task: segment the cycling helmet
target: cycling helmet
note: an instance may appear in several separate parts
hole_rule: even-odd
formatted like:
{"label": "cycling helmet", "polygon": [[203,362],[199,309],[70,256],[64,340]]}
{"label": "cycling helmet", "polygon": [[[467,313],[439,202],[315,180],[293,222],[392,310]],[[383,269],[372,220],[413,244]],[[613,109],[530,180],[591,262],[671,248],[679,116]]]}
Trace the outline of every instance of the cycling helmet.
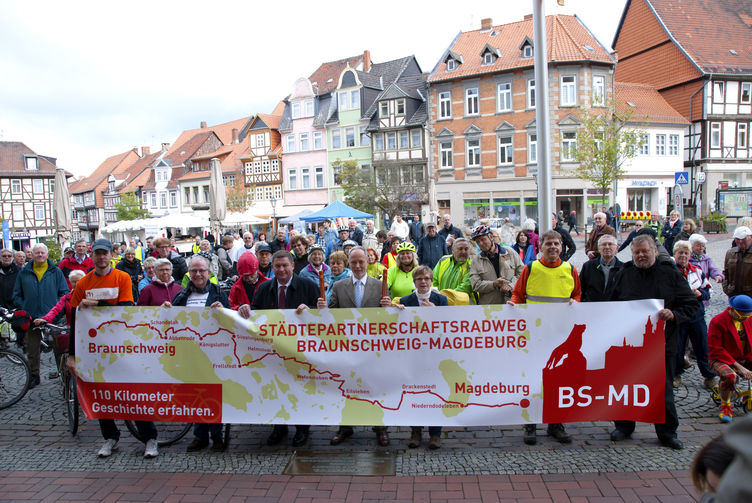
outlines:
{"label": "cycling helmet", "polygon": [[254,254],[250,252],[245,252],[239,257],[236,268],[239,275],[242,276],[246,274],[252,274],[258,271],[258,260]]}
{"label": "cycling helmet", "polygon": [[341,226],[338,228],[338,232],[342,232],[345,231],[350,232],[350,231],[349,227],[345,226]]}
{"label": "cycling helmet", "polygon": [[486,225],[479,225],[474,229],[473,230],[471,235],[471,239],[474,240],[484,235],[488,235],[492,233],[491,229]]}
{"label": "cycling helmet", "polygon": [[414,244],[408,241],[407,241],[400,243],[397,248],[396,253],[398,254],[403,251],[407,251],[414,252],[416,251]]}
{"label": "cycling helmet", "polygon": [[353,240],[349,240],[349,239],[343,243],[343,247],[348,246],[358,246],[357,242]]}

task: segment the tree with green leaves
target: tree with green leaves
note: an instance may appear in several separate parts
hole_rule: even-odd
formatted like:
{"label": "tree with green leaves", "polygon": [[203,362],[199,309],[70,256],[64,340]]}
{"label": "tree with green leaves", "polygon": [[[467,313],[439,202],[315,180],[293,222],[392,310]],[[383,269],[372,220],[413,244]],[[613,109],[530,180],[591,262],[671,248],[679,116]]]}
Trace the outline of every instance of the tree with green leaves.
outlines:
{"label": "tree with green leaves", "polygon": [[627,160],[633,158],[644,142],[644,131],[634,126],[634,109],[626,106],[617,108],[612,100],[605,108],[595,108],[581,109],[579,119],[582,126],[577,130],[576,145],[572,157],[580,164],[570,174],[590,183],[601,193],[605,205],[606,197],[614,183],[624,175],[623,163]]}
{"label": "tree with green leaves", "polygon": [[396,214],[405,214],[415,211],[417,206],[426,200],[428,191],[424,167],[376,165],[373,172],[370,167],[362,168],[353,160],[338,160],[332,163],[332,168],[344,192],[346,204],[364,212],[371,213],[376,209],[391,217]]}
{"label": "tree with green leaves", "polygon": [[253,202],[253,194],[255,194],[255,185],[249,186],[240,183],[233,186],[226,187],[226,208],[228,212],[245,212]]}
{"label": "tree with green leaves", "polygon": [[117,209],[117,219],[120,221],[126,221],[147,218],[151,215],[148,210],[141,207],[139,199],[136,196],[134,192],[127,192],[120,195],[120,202],[115,204],[115,208]]}

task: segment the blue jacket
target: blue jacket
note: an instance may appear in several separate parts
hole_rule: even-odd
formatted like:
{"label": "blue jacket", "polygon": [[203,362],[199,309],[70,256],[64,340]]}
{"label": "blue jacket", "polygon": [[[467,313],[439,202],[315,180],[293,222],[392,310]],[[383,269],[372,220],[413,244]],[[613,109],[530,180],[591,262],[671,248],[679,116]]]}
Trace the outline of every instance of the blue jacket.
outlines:
{"label": "blue jacket", "polygon": [[[211,283],[208,283],[208,287],[209,294],[206,301],[205,306],[209,306],[216,301],[222,302],[223,307],[229,309],[230,307],[228,297],[226,293],[220,291],[219,287]],[[186,306],[187,300],[189,296],[193,291],[193,286],[191,282],[189,285],[176,294],[172,302],[172,306]]]}
{"label": "blue jacket", "polygon": [[[536,258],[534,247],[531,243],[526,248],[525,252],[524,257],[525,258],[521,257],[524,265],[528,265],[533,262]],[[511,246],[515,251],[520,252],[520,246],[516,243]]]}
{"label": "blue jacket", "polygon": [[[309,265],[305,267],[298,273],[299,277],[313,282],[318,286],[319,282],[318,272],[309,264]],[[321,264],[324,271],[324,280],[327,290],[332,283],[332,279],[331,270],[326,264]]]}
{"label": "blue jacket", "polygon": [[[436,306],[448,306],[448,301],[447,297],[434,291],[430,293],[429,301],[431,302]],[[400,299],[400,303],[406,306],[415,307],[420,307],[421,305],[417,297],[417,295],[415,292],[411,294]]]}
{"label": "blue jacket", "polygon": [[69,291],[66,279],[62,271],[52,261],[47,259],[48,268],[39,282],[33,270],[33,261],[26,264],[18,274],[13,290],[13,301],[17,307],[24,310],[34,319],[46,315],[58,301],[62,297]]}
{"label": "blue jacket", "polygon": [[417,250],[417,257],[420,265],[425,265],[433,269],[438,261],[445,255],[449,253],[446,244],[445,238],[443,238],[437,234],[433,237],[426,235],[420,240]]}

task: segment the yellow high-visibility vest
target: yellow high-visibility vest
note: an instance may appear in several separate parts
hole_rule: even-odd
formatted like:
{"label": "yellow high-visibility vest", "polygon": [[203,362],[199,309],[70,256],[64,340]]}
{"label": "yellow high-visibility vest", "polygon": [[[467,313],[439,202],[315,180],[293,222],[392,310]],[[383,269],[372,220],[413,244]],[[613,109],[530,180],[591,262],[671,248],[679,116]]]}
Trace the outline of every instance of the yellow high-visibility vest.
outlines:
{"label": "yellow high-visibility vest", "polygon": [[526,286],[526,303],[568,303],[575,286],[575,282],[573,276],[573,266],[567,262],[562,262],[558,267],[548,267],[542,264],[539,260],[535,260],[529,265],[530,269]]}

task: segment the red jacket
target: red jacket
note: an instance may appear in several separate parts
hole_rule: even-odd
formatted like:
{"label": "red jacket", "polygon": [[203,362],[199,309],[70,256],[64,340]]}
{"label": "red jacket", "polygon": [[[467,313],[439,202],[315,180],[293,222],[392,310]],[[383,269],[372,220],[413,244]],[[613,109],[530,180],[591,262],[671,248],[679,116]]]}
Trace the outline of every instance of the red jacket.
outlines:
{"label": "red jacket", "polygon": [[[229,301],[231,309],[238,310],[241,305],[246,304],[250,305],[252,299],[249,299],[244,286],[242,276],[232,285],[229,295]],[[254,287],[254,294],[260,284],[269,279],[259,272],[257,281]]]}
{"label": "red jacket", "polygon": [[45,315],[41,318],[49,323],[53,323],[61,314],[64,311],[66,318],[66,322],[69,326],[71,322],[71,312],[72,308],[70,302],[73,292],[70,291],[59,299],[55,306]]}
{"label": "red jacket", "polygon": [[92,258],[87,256],[80,265],[72,255],[71,257],[63,258],[57,266],[62,270],[68,284],[69,289],[71,289],[71,285],[68,279],[71,272],[75,270],[80,270],[87,273],[94,268],[94,264]]}
{"label": "red jacket", "polygon": [[[736,361],[743,360],[752,361],[752,348],[744,355],[738,332],[727,309],[711,319],[708,330],[709,360],[717,360],[728,365],[733,365]],[[752,318],[749,318],[743,322],[743,326],[748,338],[752,336]]]}

